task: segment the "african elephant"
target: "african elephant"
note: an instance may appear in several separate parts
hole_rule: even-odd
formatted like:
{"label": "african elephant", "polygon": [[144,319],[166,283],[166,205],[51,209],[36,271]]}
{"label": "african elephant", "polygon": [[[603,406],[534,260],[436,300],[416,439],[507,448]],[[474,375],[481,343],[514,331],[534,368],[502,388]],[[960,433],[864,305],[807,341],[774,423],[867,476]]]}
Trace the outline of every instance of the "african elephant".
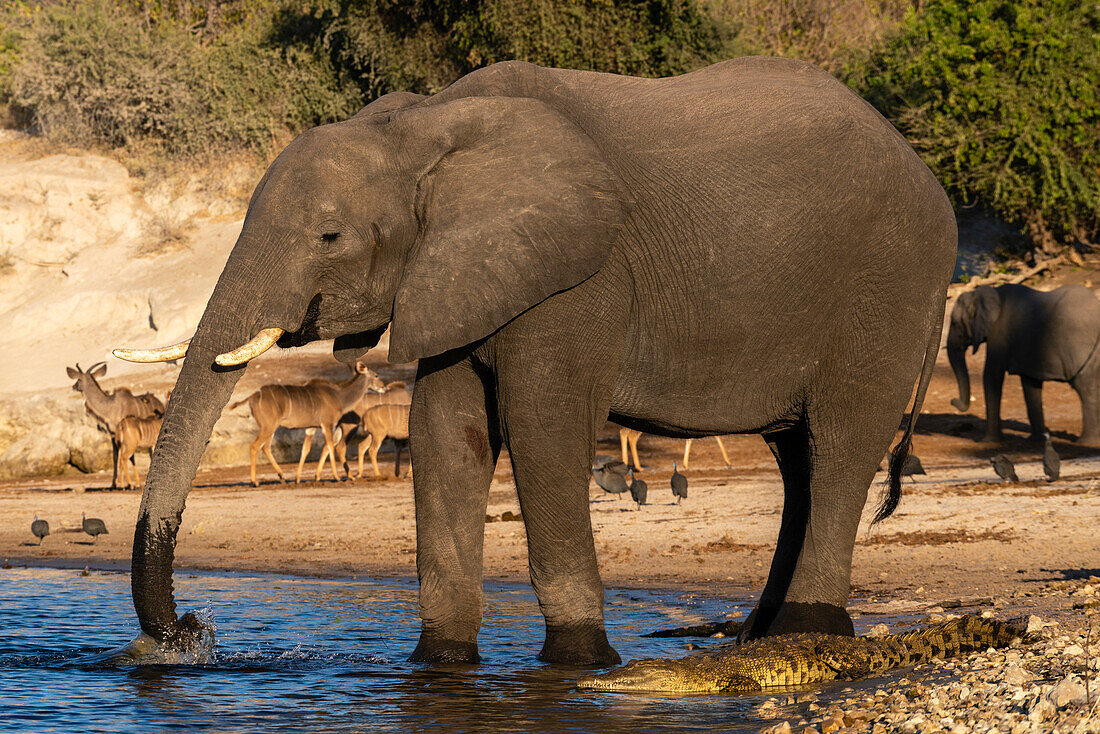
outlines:
{"label": "african elephant", "polygon": [[[176,620],[171,564],[184,503],[207,439],[247,360],[275,343],[285,348],[330,338],[340,360],[357,359],[390,327],[390,361],[419,361],[410,418],[422,630],[413,661],[476,661],[482,602],[482,546],[488,489],[502,444],[508,447],[528,539],[530,576],[547,626],[541,660],[577,664],[618,662],[603,628],[603,595],[589,515],[588,490],[596,433],[609,417],[622,426],[675,438],[759,432],[777,457],[785,492],[782,525],[770,574],[746,636],[801,630],[853,633],[846,604],[855,534],[872,478],[920,376],[913,412],[919,413],[936,354],[957,240],[952,207],[932,173],[884,118],[837,80],[811,64],[785,59],[743,57],[670,79],[646,79],[505,62],[474,71],[435,96],[387,95],[347,120],[299,135],[272,163],[253,194],[240,235],[190,344],[125,355],[136,360],[186,356],[145,486],[133,545],[132,592],[142,630],[157,641],[176,642],[193,628],[188,618]],[[900,464],[894,463],[884,515],[897,504]],[[896,455],[906,454],[912,421]]]}
{"label": "african elephant", "polygon": [[968,345],[974,353],[983,342],[987,344],[983,381],[987,417],[985,441],[1002,441],[1000,406],[1005,373],[1020,375],[1032,440],[1042,440],[1045,427],[1042,404],[1042,382],[1047,381],[1068,382],[1079,395],[1082,405],[1082,430],[1079,440],[1085,443],[1100,443],[1100,359],[1097,355],[1097,346],[1100,342],[1100,302],[1089,288],[1075,285],[1065,286],[1046,292],[1020,285],[1010,284],[996,287],[982,286],[959,296],[952,310],[947,342],[948,356],[957,381],[959,395],[951,404],[964,413],[970,408],[970,387],[965,354]]}

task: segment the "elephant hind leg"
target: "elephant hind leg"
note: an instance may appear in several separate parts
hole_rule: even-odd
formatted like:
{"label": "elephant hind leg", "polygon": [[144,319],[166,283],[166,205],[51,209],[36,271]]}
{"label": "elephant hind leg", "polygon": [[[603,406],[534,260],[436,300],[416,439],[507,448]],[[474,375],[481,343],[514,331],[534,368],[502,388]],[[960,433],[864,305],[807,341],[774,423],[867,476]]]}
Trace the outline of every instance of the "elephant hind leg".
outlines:
{"label": "elephant hind leg", "polygon": [[767,583],[757,608],[746,627],[746,638],[797,632],[813,632],[853,635],[853,626],[845,608],[850,590],[851,564],[856,535],[869,489],[881,458],[897,428],[898,419],[908,397],[900,386],[888,403],[861,407],[859,396],[807,408],[805,417],[793,426],[767,434],[765,438],[776,457],[784,484],[784,506],[777,546]]}

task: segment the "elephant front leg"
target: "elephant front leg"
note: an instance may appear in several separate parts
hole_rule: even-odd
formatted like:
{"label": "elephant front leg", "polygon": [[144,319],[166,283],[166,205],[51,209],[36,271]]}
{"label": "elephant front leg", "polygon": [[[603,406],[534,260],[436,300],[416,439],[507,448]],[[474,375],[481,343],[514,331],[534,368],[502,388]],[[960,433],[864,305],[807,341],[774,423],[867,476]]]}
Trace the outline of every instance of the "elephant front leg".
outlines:
{"label": "elephant front leg", "polygon": [[1022,375],[1020,376],[1030,429],[1030,440],[1040,442],[1044,440],[1045,423],[1042,402],[1042,381]]}
{"label": "elephant front leg", "polygon": [[586,392],[583,379],[575,372],[555,378],[537,374],[536,368],[509,370],[509,377],[500,378],[500,412],[527,535],[530,577],[546,622],[546,638],[538,659],[546,662],[573,665],[606,665],[618,663],[621,659],[607,640],[603,618],[603,588],[597,565],[589,505],[589,488],[597,425],[606,421],[607,401]]}
{"label": "elephant front leg", "polygon": [[469,360],[442,366],[439,358],[420,361],[410,416],[410,451],[417,468],[413,479],[417,530],[417,568],[420,590],[421,638],[410,660],[431,663],[478,662],[477,636],[482,618],[482,576],[484,524],[489,489],[501,444],[486,387]]}
{"label": "elephant front leg", "polygon": [[983,440],[987,442],[1000,442],[1004,439],[1001,424],[1001,400],[1005,369],[994,355],[987,351],[987,360],[983,374],[983,387],[986,406],[986,431]]}

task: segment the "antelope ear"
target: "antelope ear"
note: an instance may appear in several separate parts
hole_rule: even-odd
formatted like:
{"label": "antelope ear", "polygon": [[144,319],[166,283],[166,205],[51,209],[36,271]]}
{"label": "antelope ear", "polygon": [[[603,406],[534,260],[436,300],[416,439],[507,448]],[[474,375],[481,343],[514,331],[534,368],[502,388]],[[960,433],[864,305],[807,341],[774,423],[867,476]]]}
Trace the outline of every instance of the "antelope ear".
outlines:
{"label": "antelope ear", "polygon": [[418,239],[408,259],[395,299],[390,342],[390,360],[397,363],[439,354],[486,337],[519,314],[557,292],[573,287],[595,273],[606,260],[633,205],[627,189],[593,141],[569,120],[539,101],[523,98],[466,98],[395,113],[391,123],[405,128],[404,140],[421,142],[428,159],[418,184],[417,212],[420,225]]}
{"label": "antelope ear", "polygon": [[66,367],[66,371],[68,376],[72,379],[77,379],[81,373],[70,367]]}
{"label": "antelope ear", "polygon": [[91,372],[92,376],[98,378],[103,377],[106,373],[107,369],[106,365],[102,365]]}

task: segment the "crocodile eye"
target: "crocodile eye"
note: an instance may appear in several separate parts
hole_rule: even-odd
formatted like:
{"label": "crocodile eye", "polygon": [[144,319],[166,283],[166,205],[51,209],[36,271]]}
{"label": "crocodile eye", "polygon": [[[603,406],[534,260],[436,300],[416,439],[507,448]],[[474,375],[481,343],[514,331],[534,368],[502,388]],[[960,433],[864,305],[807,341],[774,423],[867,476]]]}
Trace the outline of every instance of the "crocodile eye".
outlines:
{"label": "crocodile eye", "polygon": [[336,241],[339,236],[339,232],[326,232],[321,234],[321,239],[325,242],[330,243]]}

